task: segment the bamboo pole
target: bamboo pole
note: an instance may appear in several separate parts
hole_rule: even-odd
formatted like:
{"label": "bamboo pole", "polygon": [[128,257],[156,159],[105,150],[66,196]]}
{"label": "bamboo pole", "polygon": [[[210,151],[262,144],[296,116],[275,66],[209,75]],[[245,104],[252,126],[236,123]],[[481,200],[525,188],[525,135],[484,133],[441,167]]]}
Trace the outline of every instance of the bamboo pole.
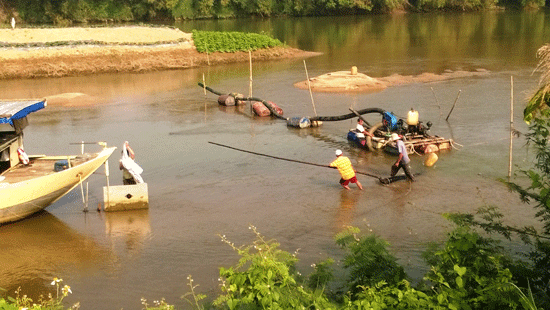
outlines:
{"label": "bamboo pole", "polygon": [[206,89],[205,76],[203,72],[202,76],[203,82],[203,89],[205,97],[206,97],[207,93],[206,94]]}
{"label": "bamboo pole", "polygon": [[461,92],[461,90],[459,90],[459,91],[453,105],[446,118],[446,120],[447,122],[450,115],[454,109],[454,108],[459,97]]}
{"label": "bamboo pole", "polygon": [[[109,178],[109,174],[108,157],[104,164],[105,168],[106,181],[107,189],[107,206],[111,205],[110,204],[110,189]],[[105,210],[105,206],[104,204],[104,208]]]}
{"label": "bamboo pole", "polygon": [[[249,98],[253,97],[252,96],[252,84],[253,80],[252,67],[252,59],[251,52],[249,49],[249,70],[250,74],[249,79]],[[253,112],[253,110],[252,101],[250,101],[250,110],[252,114]]]}
{"label": "bamboo pole", "polygon": [[209,56],[208,47],[207,45],[206,47],[207,61],[208,66],[210,66]]}
{"label": "bamboo pole", "polygon": [[252,84],[253,80],[252,61],[251,51],[249,49],[249,69],[250,73],[249,80],[249,97],[252,97]]}
{"label": "bamboo pole", "polygon": [[433,87],[431,87],[431,89],[437,104],[438,105],[440,117],[442,116],[441,107],[441,105],[440,105],[434,90],[433,91]]}
{"label": "bamboo pole", "polygon": [[316,109],[314,101],[312,94],[308,72],[306,64],[306,62],[304,59],[304,64],[306,75],[308,87],[310,95],[311,100],[312,102],[313,108],[315,115],[316,117],[317,115]]}
{"label": "bamboo pole", "polygon": [[514,99],[513,88],[513,76],[511,76],[511,80],[510,81],[511,85],[510,102],[510,134],[509,155],[509,161],[508,178],[510,181],[512,169],[512,160],[513,140],[513,130],[514,132],[513,123],[513,103]]}

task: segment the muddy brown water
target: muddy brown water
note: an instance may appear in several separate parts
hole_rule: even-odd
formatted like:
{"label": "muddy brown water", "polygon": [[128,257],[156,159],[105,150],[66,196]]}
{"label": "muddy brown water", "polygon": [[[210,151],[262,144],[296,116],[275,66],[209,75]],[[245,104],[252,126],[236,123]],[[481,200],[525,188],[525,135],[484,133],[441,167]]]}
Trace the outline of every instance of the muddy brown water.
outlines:
{"label": "muddy brown water", "polygon": [[[211,141],[270,155],[327,165],[334,157],[334,149],[341,148],[359,170],[385,175],[396,158],[381,152],[367,152],[347,143],[346,134],[356,121],[325,122],[321,128],[300,129],[288,128],[283,120],[253,118],[248,107],[219,107],[213,94],[204,92],[196,85],[204,78],[215,91],[248,93],[249,77],[248,64],[136,74],[116,74],[0,82],[4,98],[27,98],[69,93],[83,93],[98,99],[98,105],[52,106],[29,116],[30,125],[25,132],[26,152],[33,154],[63,154],[80,150],[73,142],[102,140],[119,147],[127,139],[136,152],[136,160],[144,169],[143,176],[149,186],[150,210],[133,212],[98,213],[94,210],[103,198],[104,174],[93,175],[88,184],[90,212],[85,213],[79,187],[35,217],[0,227],[0,287],[12,292],[19,286],[32,297],[49,290],[52,277],[60,277],[73,291],[66,303],[80,302],[82,309],[141,309],[141,296],[152,302],[163,297],[180,308],[190,308],[180,297],[188,291],[187,278],[191,274],[200,292],[212,297],[218,293],[218,268],[234,265],[239,257],[217,235],[221,234],[239,246],[255,239],[248,225],[255,225],[264,236],[278,240],[285,251],[298,251],[300,273],[311,273],[311,264],[328,257],[341,258],[343,254],[332,238],[344,225],[352,225],[385,238],[414,281],[421,279],[427,268],[419,255],[428,241],[441,241],[452,226],[441,215],[447,212],[472,212],[487,204],[500,207],[508,224],[537,225],[531,207],[520,202],[516,194],[509,192],[497,179],[507,176],[508,169],[511,75],[514,82],[514,126],[521,131],[527,131],[521,117],[525,97],[537,84],[535,52],[548,36],[548,27],[532,27],[548,22],[545,13],[527,13],[401,16],[330,19],[306,19],[250,21],[248,31],[272,30],[273,35],[298,48],[323,52],[322,56],[306,59],[310,77],[357,66],[360,72],[377,77],[482,68],[490,71],[488,75],[390,87],[378,93],[360,94],[313,93],[316,112],[324,116],[347,114],[350,108],[380,107],[403,117],[412,106],[419,111],[421,120],[433,122],[431,133],[454,139],[462,147],[440,154],[434,168],[423,167],[423,156],[412,155],[412,170],[421,173],[416,183],[398,182],[384,187],[368,176],[359,176],[365,190],[342,190],[335,170],[264,158],[211,145]],[[253,96],[276,102],[287,116],[314,116],[310,93],[291,86],[305,78],[303,59],[253,63]],[[213,21],[177,25],[185,31],[196,28],[242,31],[242,23]],[[513,163],[522,167],[529,166],[523,138],[514,140]],[[109,159],[111,184],[122,184],[117,153]],[[511,33],[502,23],[535,30]],[[444,121],[460,91],[460,96],[448,122]],[[523,249],[520,242],[513,242],[511,250]],[[378,121],[380,117],[369,115],[366,120]]]}

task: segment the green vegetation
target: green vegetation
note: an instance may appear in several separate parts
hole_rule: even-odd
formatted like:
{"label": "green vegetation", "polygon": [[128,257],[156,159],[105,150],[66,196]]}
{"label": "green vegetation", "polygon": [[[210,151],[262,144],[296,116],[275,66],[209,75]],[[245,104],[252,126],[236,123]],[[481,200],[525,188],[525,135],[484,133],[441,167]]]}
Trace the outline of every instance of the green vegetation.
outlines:
{"label": "green vegetation", "polygon": [[0,18],[8,22],[11,16],[15,15],[25,23],[50,23],[58,25],[65,25],[75,23],[110,21],[124,22],[128,21],[137,22],[142,21],[207,18],[223,18],[245,16],[276,16],[280,15],[299,16],[347,15],[391,12],[398,9],[413,11],[453,10],[459,11],[478,10],[500,6],[517,9],[526,8],[537,8],[546,6],[544,0],[437,0],[330,0],[168,0],[0,0]]}
{"label": "green vegetation", "polygon": [[[21,295],[21,288],[19,288],[15,291],[16,297],[8,297],[8,299],[0,298],[0,310],[19,310],[23,309],[34,310],[60,310],[65,309],[63,302],[64,298],[68,296],[69,293],[72,293],[70,286],[67,285],[61,286],[62,279],[54,278],[51,285],[56,287],[56,293],[55,298],[50,292],[47,297],[40,296],[37,303],[26,295]],[[70,308],[73,309],[77,309],[81,306],[77,303]]]}
{"label": "green vegetation", "polygon": [[247,51],[279,46],[283,45],[280,41],[263,34],[246,33],[236,32],[225,32],[201,31],[193,30],[193,40],[198,52],[206,53],[215,52],[226,52]]}
{"label": "green vegetation", "polygon": [[[281,250],[276,240],[268,240],[251,225],[256,238],[250,245],[237,247],[223,236],[222,240],[235,250],[241,257],[235,266],[220,269],[220,282],[221,293],[208,308],[200,303],[207,296],[196,293],[192,278],[188,276],[190,292],[182,296],[196,309],[323,309],[330,310],[395,309],[544,309],[538,303],[545,298],[535,299],[539,291],[532,287],[520,287],[510,271],[513,264],[496,241],[483,237],[459,217],[450,217],[458,226],[448,234],[446,243],[425,252],[425,259],[432,266],[422,282],[412,287],[396,258],[389,252],[388,243],[373,235],[361,235],[358,228],[350,227],[336,236],[336,242],[345,250],[344,267],[350,271],[348,278],[344,285],[339,284],[334,291],[329,289],[333,274],[331,259],[313,265],[314,273],[304,278],[296,269],[297,255]],[[48,302],[34,304],[25,296],[7,301],[0,298],[0,309],[19,309],[26,306],[36,310],[63,309],[62,299],[71,290],[63,288],[63,297],[50,298]],[[142,298],[142,304],[147,310],[176,309],[163,299],[150,305]],[[80,306],[76,304],[70,309],[76,309]],[[542,272],[549,273],[546,267]]]}

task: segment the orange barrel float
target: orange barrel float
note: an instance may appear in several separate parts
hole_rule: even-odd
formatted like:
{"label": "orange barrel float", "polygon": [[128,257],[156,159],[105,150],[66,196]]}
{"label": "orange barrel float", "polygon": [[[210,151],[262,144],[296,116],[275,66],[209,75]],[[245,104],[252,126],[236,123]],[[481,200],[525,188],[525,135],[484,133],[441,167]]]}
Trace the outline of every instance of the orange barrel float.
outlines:
{"label": "orange barrel float", "polygon": [[252,107],[255,114],[259,116],[270,116],[271,114],[270,110],[261,102],[259,101],[256,101],[252,102]]}
{"label": "orange barrel float", "polygon": [[227,106],[234,106],[235,104],[235,99],[233,96],[229,95],[222,95],[218,97],[218,102],[220,105]]}
{"label": "orange barrel float", "polygon": [[267,104],[269,104],[273,110],[277,112],[277,114],[282,115],[283,115],[283,111],[278,105],[271,101],[267,101]]}
{"label": "orange barrel float", "polygon": [[429,167],[433,166],[438,159],[438,156],[434,153],[432,152],[431,154],[430,152],[427,158],[424,163],[425,165],[425,166]]}

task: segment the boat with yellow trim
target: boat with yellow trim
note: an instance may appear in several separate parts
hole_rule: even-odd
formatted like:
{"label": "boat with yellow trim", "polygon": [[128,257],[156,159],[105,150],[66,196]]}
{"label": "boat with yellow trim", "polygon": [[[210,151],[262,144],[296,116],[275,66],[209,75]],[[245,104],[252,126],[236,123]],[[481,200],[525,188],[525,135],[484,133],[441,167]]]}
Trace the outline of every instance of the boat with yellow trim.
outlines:
{"label": "boat with yellow trim", "polygon": [[26,155],[23,144],[23,129],[28,125],[27,114],[46,108],[47,104],[45,99],[39,100],[22,100],[0,101],[0,224],[21,220],[51,205],[84,181],[105,163],[117,147],[106,147],[106,143],[98,143],[104,148],[96,153],[86,153],[62,156]]}

